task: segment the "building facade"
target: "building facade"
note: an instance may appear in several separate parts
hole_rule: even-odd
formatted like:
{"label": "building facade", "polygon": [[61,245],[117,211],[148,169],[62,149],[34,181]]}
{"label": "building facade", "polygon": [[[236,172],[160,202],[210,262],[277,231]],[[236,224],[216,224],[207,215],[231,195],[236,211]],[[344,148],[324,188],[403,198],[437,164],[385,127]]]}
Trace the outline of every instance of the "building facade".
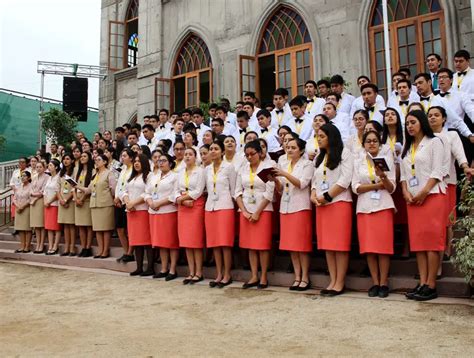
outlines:
{"label": "building facade", "polygon": [[[262,101],[270,100],[275,87],[286,87],[292,96],[302,93],[304,82],[309,79],[318,79],[340,73],[349,84],[349,91],[356,92],[355,80],[361,74],[369,75],[383,91],[386,87],[381,0],[108,0],[102,0],[101,23],[101,65],[108,68],[107,77],[101,82],[99,123],[101,128],[112,128],[157,112],[161,108],[178,110],[221,97],[228,97],[234,104],[245,91],[255,91]],[[433,51],[441,55],[445,66],[452,67],[453,53],[459,49],[465,49],[473,53],[474,39],[472,30],[470,0],[388,0],[392,68],[409,67],[413,73],[425,71],[424,57]]]}

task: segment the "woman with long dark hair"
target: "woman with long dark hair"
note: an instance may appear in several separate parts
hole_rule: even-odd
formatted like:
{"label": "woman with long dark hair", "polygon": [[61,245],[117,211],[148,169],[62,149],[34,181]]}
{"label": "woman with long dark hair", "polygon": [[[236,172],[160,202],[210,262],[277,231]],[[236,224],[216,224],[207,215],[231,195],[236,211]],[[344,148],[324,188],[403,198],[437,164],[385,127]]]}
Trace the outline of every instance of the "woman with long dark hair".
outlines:
{"label": "woman with long dark hair", "polygon": [[58,202],[60,161],[56,159],[52,159],[48,165],[48,168],[50,175],[44,189],[44,210],[45,230],[47,231],[48,241],[48,250],[46,255],[54,255],[58,253],[58,247],[61,236],[61,227],[58,221]]}
{"label": "woman with long dark hair", "polygon": [[353,154],[353,156],[363,155],[362,139],[364,132],[365,127],[370,118],[368,112],[362,109],[356,111],[353,116],[352,121],[351,130],[353,133],[345,143],[345,147]]}
{"label": "woman with long dark hair", "polygon": [[434,135],[424,111],[416,110],[408,113],[405,123],[405,143],[402,154],[401,173],[401,183],[404,197],[407,203],[408,222],[410,250],[416,253],[418,269],[420,277],[419,284],[406,294],[407,298],[423,301],[437,298],[436,279],[440,259],[439,254],[445,250],[446,240],[446,188],[443,178],[449,173],[442,159],[446,150],[441,139]]}
{"label": "woman with long dark hair", "polygon": [[312,182],[311,200],[316,206],[316,228],[318,249],[326,251],[326,258],[330,275],[330,282],[326,289],[322,290],[321,294],[331,296],[342,294],[345,288],[345,278],[348,266],[352,226],[352,196],[349,188],[351,183],[353,167],[353,156],[348,149],[344,148],[339,131],[333,124],[325,124],[318,130],[318,140],[320,152],[316,160],[316,168]]}
{"label": "woman with long dark hair", "polygon": [[75,217],[74,219],[75,207],[73,201],[73,186],[66,180],[73,177],[74,167],[74,160],[72,154],[67,153],[62,156],[62,167],[59,174],[60,180],[59,178],[60,189],[58,192],[59,205],[58,214],[58,223],[62,224],[63,228],[65,241],[64,252],[59,255],[64,256],[75,256]]}
{"label": "woman with long dark hair", "polygon": [[318,131],[321,126],[330,122],[329,118],[325,115],[323,114],[319,114],[314,117],[312,125],[313,129],[313,137],[308,140],[305,149],[306,147],[306,153],[308,154],[309,160],[313,161],[317,156],[319,154],[318,135]]}
{"label": "woman with long dark hair", "polygon": [[44,161],[37,161],[36,168],[37,177],[32,181],[32,185],[30,197],[30,224],[31,228],[34,228],[36,236],[36,247],[34,251],[35,254],[39,254],[44,252],[44,242],[45,238],[44,221],[44,188],[48,179],[48,175],[45,173],[46,165]]}
{"label": "woman with long dark hair", "polygon": [[31,236],[30,215],[30,197],[32,188],[31,181],[31,172],[24,170],[20,177],[21,183],[18,187],[17,185],[14,195],[13,200],[16,210],[14,221],[14,228],[19,234],[21,243],[19,249],[15,250],[16,253],[29,253],[30,251]]}

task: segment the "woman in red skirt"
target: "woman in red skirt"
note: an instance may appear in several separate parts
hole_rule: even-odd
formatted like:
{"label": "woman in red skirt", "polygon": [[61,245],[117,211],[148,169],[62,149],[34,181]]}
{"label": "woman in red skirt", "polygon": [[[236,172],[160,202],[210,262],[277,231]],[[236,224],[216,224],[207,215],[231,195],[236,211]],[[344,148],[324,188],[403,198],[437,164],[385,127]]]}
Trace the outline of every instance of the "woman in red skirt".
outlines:
{"label": "woman in red skirt", "polygon": [[358,195],[357,204],[357,227],[360,250],[360,254],[367,254],[367,260],[373,283],[368,293],[369,297],[387,297],[389,293],[388,280],[390,257],[393,253],[393,241],[394,233],[393,226],[395,206],[391,194],[395,189],[395,170],[392,155],[384,157],[391,171],[383,172],[379,167],[375,166],[371,158],[378,156],[381,150],[381,139],[378,133],[374,131],[369,131],[363,135],[362,143],[366,152],[366,156],[355,160],[354,171],[352,182],[352,190]]}
{"label": "woman in red skirt", "polygon": [[405,124],[405,145],[402,153],[401,174],[401,183],[404,197],[407,203],[408,222],[410,245],[410,249],[416,253],[420,281],[416,288],[406,294],[407,298],[423,301],[437,298],[436,279],[439,263],[439,253],[444,251],[446,243],[446,189],[443,179],[448,173],[448,169],[442,159],[446,150],[441,139],[434,136],[426,115],[424,111],[416,110],[408,113]]}
{"label": "woman in red skirt", "polygon": [[236,173],[232,162],[223,161],[223,158],[225,150],[224,143],[220,141],[214,141],[210,147],[210,155],[213,163],[205,169],[208,196],[205,207],[206,246],[213,249],[214,257],[216,265],[216,278],[209,283],[210,287],[217,287],[222,288],[232,283],[231,271],[232,259],[232,248],[234,244],[235,232],[235,213],[234,209],[233,196],[235,188]]}
{"label": "woman in red skirt", "polygon": [[[177,273],[176,268],[179,255],[179,245],[177,221],[177,208],[170,199],[174,191],[174,187],[177,176],[173,171],[175,163],[172,157],[167,154],[162,154],[158,160],[158,166],[159,170],[156,174],[150,175],[146,189],[146,200],[148,207],[151,241],[152,247],[158,247],[160,251],[161,265],[161,270],[152,278],[163,278],[167,281],[173,280],[177,278]],[[157,154],[154,152],[153,157]]]}
{"label": "woman in red skirt", "polygon": [[44,189],[44,227],[47,232],[48,244],[48,250],[46,255],[54,255],[58,253],[58,248],[61,235],[61,227],[58,223],[58,191],[60,190],[59,183],[59,178],[60,162],[56,159],[52,159],[48,165],[50,177],[47,182]]}
{"label": "woman in red skirt", "polygon": [[306,142],[298,138],[287,141],[286,152],[289,160],[279,164],[278,168],[275,169],[275,178],[271,178],[275,181],[276,188],[281,197],[280,206],[280,250],[285,250],[290,251],[293,266],[295,274],[295,279],[289,290],[303,291],[308,290],[311,286],[311,282],[309,277],[310,259],[310,253],[312,250],[312,228],[311,205],[309,193],[314,170],[312,163],[309,160],[302,158],[305,151]]}
{"label": "woman in red skirt", "polygon": [[348,149],[344,148],[339,130],[332,124],[325,124],[318,130],[318,141],[320,152],[316,159],[316,169],[313,176],[312,183],[311,200],[316,206],[316,227],[318,250],[325,250],[330,278],[330,282],[326,289],[321,291],[321,295],[332,296],[343,294],[345,287],[345,278],[348,268],[352,226],[352,195],[349,188],[351,183],[353,168],[353,156]]}
{"label": "woman in red skirt", "polygon": [[203,194],[205,183],[205,173],[202,167],[197,166],[197,151],[193,148],[187,148],[184,153],[184,158],[185,168],[179,171],[175,183],[173,198],[178,205],[178,229],[179,245],[186,249],[186,253],[189,271],[189,275],[183,280],[183,284],[193,284],[204,280],[202,271],[203,263],[203,250],[205,242],[204,237],[204,208],[205,200]]}
{"label": "woman in red skirt", "polygon": [[[272,237],[272,216],[273,208],[272,204],[274,193],[275,184],[271,181],[263,182],[257,174],[262,170],[272,167],[272,161],[263,161],[262,148],[258,139],[245,144],[244,153],[249,163],[242,166],[237,178],[235,193],[236,202],[240,210],[239,231],[239,247],[249,250],[249,258],[251,269],[251,276],[250,280],[243,284],[243,288],[255,287],[263,289],[268,287],[267,273],[270,259],[270,253]],[[261,276],[259,280],[258,276],[258,271],[259,261],[261,269]]]}
{"label": "woman in red skirt", "polygon": [[[123,202],[125,203],[127,212],[127,227],[130,246],[134,247],[137,266],[136,270],[130,273],[131,276],[152,276],[155,274],[154,267],[154,254],[151,243],[148,206],[145,200],[145,191],[150,171],[150,166],[148,157],[143,154],[138,154],[133,161],[133,169],[123,194]],[[147,270],[143,271],[144,256],[145,252],[147,257]]]}

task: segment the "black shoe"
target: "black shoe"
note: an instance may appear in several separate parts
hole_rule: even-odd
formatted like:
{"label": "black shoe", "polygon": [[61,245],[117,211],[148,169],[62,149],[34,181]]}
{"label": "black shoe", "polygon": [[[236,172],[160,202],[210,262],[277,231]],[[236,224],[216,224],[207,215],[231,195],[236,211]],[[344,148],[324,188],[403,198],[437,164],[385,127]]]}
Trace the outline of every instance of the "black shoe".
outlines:
{"label": "black shoe", "polygon": [[424,286],[419,292],[415,294],[413,298],[417,301],[426,301],[430,300],[435,299],[438,297],[436,288],[432,289],[428,285],[424,285]]}
{"label": "black shoe", "polygon": [[69,256],[70,252],[64,252],[59,255],[61,256]]}
{"label": "black shoe", "polygon": [[82,249],[78,255],[78,257],[83,257],[85,252],[85,249]]}
{"label": "black shoe", "polygon": [[200,282],[204,280],[203,276],[199,276],[195,275],[192,279],[190,283],[193,284]]}
{"label": "black shoe", "polygon": [[142,270],[138,270],[138,269],[130,273],[130,276],[138,276],[142,274],[143,272]]}
{"label": "black shoe", "polygon": [[[297,291],[305,291],[311,288],[311,281],[305,282],[307,281],[301,281],[300,285],[298,286]],[[304,286],[300,286],[303,284],[304,284]]]}
{"label": "black shoe", "polygon": [[52,250],[50,253],[50,255],[55,255],[59,253],[59,251],[57,248],[56,250]]}
{"label": "black shoe", "polygon": [[15,253],[23,253],[23,250],[22,249],[18,249],[13,252]]}
{"label": "black shoe", "polygon": [[209,282],[209,287],[212,288],[216,287],[218,286],[220,282],[218,282],[214,280],[213,280]]}
{"label": "black shoe", "polygon": [[131,262],[135,261],[134,255],[123,255],[122,262],[125,263]]}
{"label": "black shoe", "polygon": [[320,292],[320,295],[323,296],[329,296],[329,294],[331,290],[326,289],[322,289]]}
{"label": "black shoe", "polygon": [[32,253],[37,254],[41,254],[44,252],[41,250],[36,250]]}
{"label": "black shoe", "polygon": [[257,280],[256,282],[250,283],[247,282],[242,285],[242,288],[244,289],[253,288],[251,287],[256,287],[260,284],[259,283]]}
{"label": "black shoe", "polygon": [[74,252],[72,252],[68,255],[71,257],[77,256],[78,255]]}
{"label": "black shoe", "polygon": [[154,276],[155,274],[156,273],[152,270],[148,270],[143,272],[139,275],[145,277],[150,276]]}
{"label": "black shoe", "polygon": [[289,287],[289,290],[292,291],[298,291],[298,287],[301,282],[302,281],[298,281],[296,279],[293,283],[293,285]]}
{"label": "black shoe", "polygon": [[342,295],[345,291],[345,287],[344,287],[339,291],[333,290],[329,290],[328,296],[332,297],[335,296]]}
{"label": "black shoe", "polygon": [[382,285],[379,290],[378,295],[380,298],[384,298],[388,297],[389,293],[389,287],[384,285]]}
{"label": "black shoe", "polygon": [[84,253],[83,253],[82,257],[90,257],[94,254],[92,254],[92,249],[90,248],[86,249],[84,249]]}
{"label": "black shoe", "polygon": [[257,288],[258,289],[264,289],[268,288],[268,282],[264,284],[260,283],[258,283]]}
{"label": "black shoe", "polygon": [[167,277],[169,273],[169,271],[165,271],[167,272],[160,272],[154,275],[153,276],[154,279],[163,278]]}
{"label": "black shoe", "polygon": [[375,297],[379,296],[379,292],[381,287],[378,285],[373,285],[368,291],[368,296],[371,297]]}
{"label": "black shoe", "polygon": [[30,250],[23,250],[23,253],[30,253]]}
{"label": "black shoe", "polygon": [[229,285],[233,283],[232,277],[231,279],[230,279],[226,282],[224,282],[222,281],[217,284],[217,287],[220,288],[224,288],[224,287]]}
{"label": "black shoe", "polygon": [[185,278],[183,281],[183,285],[187,285],[191,283],[192,281],[192,277],[190,278]]}
{"label": "black shoe", "polygon": [[421,286],[420,285],[419,283],[415,288],[408,291],[407,292],[405,295],[407,299],[414,299],[415,294],[417,294],[424,286],[425,285]]}
{"label": "black shoe", "polygon": [[117,264],[118,263],[121,263],[122,262],[125,255],[122,255],[122,256],[116,259]]}
{"label": "black shoe", "polygon": [[178,277],[177,273],[172,274],[170,273],[166,276],[165,281],[170,281],[176,279]]}
{"label": "black shoe", "polygon": [[103,257],[100,255],[96,255],[92,258],[97,259],[99,259]]}

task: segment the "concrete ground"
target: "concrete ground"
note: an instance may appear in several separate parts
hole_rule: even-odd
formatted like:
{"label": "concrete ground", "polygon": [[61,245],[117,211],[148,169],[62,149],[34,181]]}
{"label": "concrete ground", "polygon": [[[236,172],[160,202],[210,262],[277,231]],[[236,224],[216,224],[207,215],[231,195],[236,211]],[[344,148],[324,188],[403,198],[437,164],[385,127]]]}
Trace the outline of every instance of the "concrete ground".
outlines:
{"label": "concrete ground", "polygon": [[387,299],[370,299],[363,293],[352,293],[334,298],[325,298],[318,295],[294,294],[283,288],[262,291],[240,289],[241,282],[224,289],[210,289],[205,282],[192,286],[183,286],[180,279],[173,282],[130,277],[123,274],[60,269],[0,262],[0,356],[174,356],[292,356],[297,355],[320,356],[326,355],[339,356],[385,355],[394,356],[443,356],[474,357],[474,306],[471,300],[439,299],[430,304],[407,301],[400,295],[393,294]]}

